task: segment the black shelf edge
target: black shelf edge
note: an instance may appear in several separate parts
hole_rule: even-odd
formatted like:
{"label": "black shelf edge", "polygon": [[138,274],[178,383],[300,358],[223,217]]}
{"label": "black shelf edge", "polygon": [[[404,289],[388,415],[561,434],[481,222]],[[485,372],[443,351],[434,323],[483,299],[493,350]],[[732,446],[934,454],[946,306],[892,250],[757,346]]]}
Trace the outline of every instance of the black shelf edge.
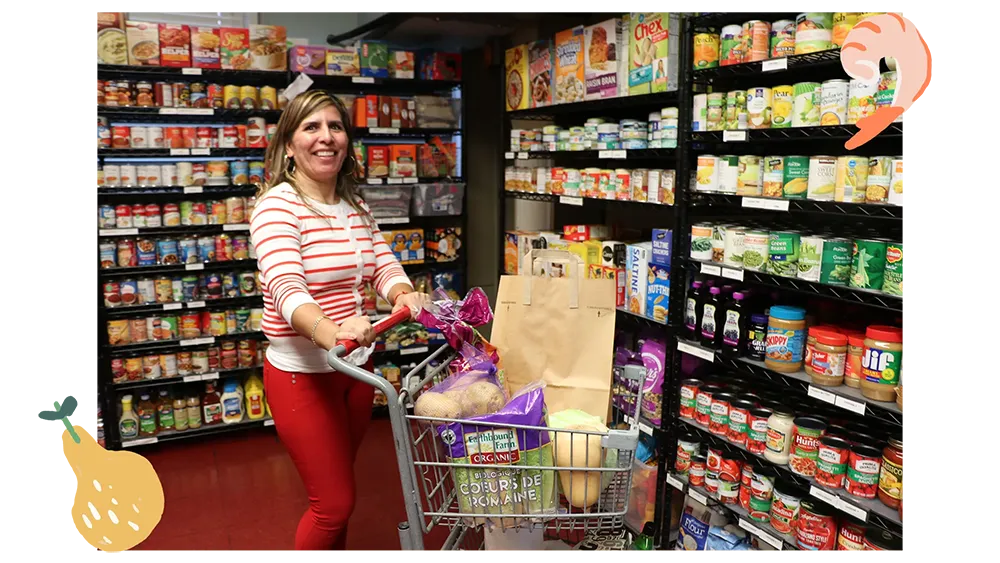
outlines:
{"label": "black shelf edge", "polygon": [[630,200],[604,199],[575,196],[562,196],[551,194],[544,194],[532,192],[525,192],[505,190],[505,197],[516,199],[545,202],[560,203],[560,198],[571,198],[574,203],[562,202],[563,205],[575,206],[584,205],[638,205],[647,206],[651,208],[662,208],[666,210],[674,210],[676,206]]}
{"label": "black shelf edge", "polygon": [[716,12],[712,13],[704,13],[700,15],[690,17],[690,23],[693,28],[713,28],[731,24],[742,24],[747,21],[758,19],[765,21],[769,23],[784,19],[790,20],[794,22],[798,13],[766,12],[740,13],[736,12]]}
{"label": "black shelf edge", "polygon": [[285,86],[290,83],[289,74],[286,70],[267,71],[263,70],[246,70],[170,67],[97,64],[97,79],[129,79],[129,78],[194,82],[199,81],[218,80],[241,84],[264,84]]}
{"label": "black shelf edge", "polygon": [[774,371],[766,367],[765,363],[745,358],[726,358],[720,353],[688,340],[678,338],[678,350],[687,354],[691,348],[696,348],[698,353],[692,355],[705,359],[712,356],[712,362],[739,373],[778,383],[787,387],[804,391],[811,397],[820,401],[840,407],[847,411],[896,426],[901,426],[903,417],[902,411],[895,402],[887,402],[875,401],[864,397],[860,390],[844,385],[833,387],[812,385],[810,376],[802,370],[790,373]]}
{"label": "black shelf edge", "polygon": [[[860,509],[866,513],[866,522],[877,526],[890,532],[901,536],[902,528],[902,523],[897,510],[890,508],[877,499],[863,499],[847,493],[843,488],[833,489],[816,483],[814,479],[798,475],[792,472],[787,465],[781,465],[770,462],[762,455],[751,453],[744,447],[721,439],[699,425],[686,419],[678,419],[683,424],[694,429],[701,435],[706,437],[715,444],[721,445],[727,448],[740,450],[747,459],[754,459],[778,470],[782,477],[793,481],[807,489],[810,495],[830,504],[831,498],[836,500],[838,506],[833,506],[843,513],[854,516],[850,510],[844,510],[839,504],[847,503],[855,509]],[[819,495],[815,494],[816,489],[820,491]]]}
{"label": "black shelf edge", "polygon": [[[527,159],[553,159],[566,158],[596,160],[607,161],[611,162],[625,160],[673,159],[677,159],[677,148],[648,148],[646,149],[620,149],[625,152],[625,158],[601,157],[601,153],[610,151],[596,150],[566,151],[526,151]],[[517,156],[526,153],[523,151],[505,152],[505,161],[526,160]]]}
{"label": "black shelf edge", "polygon": [[240,422],[227,424],[221,422],[210,425],[203,425],[197,429],[175,430],[164,431],[154,436],[123,441],[121,445],[123,449],[139,447],[178,440],[203,436],[226,433],[235,431],[273,426],[274,422],[269,416],[258,420],[244,420]]}
{"label": "black shelf edge", "polygon": [[194,374],[167,378],[147,379],[117,383],[112,383],[112,389],[116,392],[122,392],[130,390],[197,382],[204,381],[212,381],[259,371],[263,369],[263,365],[255,365],[255,366],[236,368],[232,369],[218,370],[201,374]]}
{"label": "black shelf edge", "polygon": [[[228,334],[214,337],[210,336],[203,336],[196,339],[180,339],[156,341],[115,345],[102,344],[101,348],[110,354],[142,352],[164,352],[176,350],[195,349],[199,346],[207,345],[228,340],[243,340],[247,339],[262,340],[266,338],[262,331],[247,332]],[[181,343],[190,342],[188,346]],[[211,342],[207,342],[211,338],[215,339]],[[206,342],[194,342],[204,340]]]}
{"label": "black shelf edge", "polygon": [[211,148],[208,155],[189,154],[185,155],[171,155],[171,149],[167,148],[157,149],[142,148],[138,149],[129,148],[125,149],[99,149],[97,151],[99,158],[162,158],[166,157],[179,159],[225,157],[254,157],[263,158],[266,148]]}
{"label": "black shelf edge", "polygon": [[[199,300],[191,302],[161,303],[113,307],[105,307],[104,311],[109,318],[125,317],[149,313],[162,313],[172,311],[179,311],[186,312],[206,310],[211,310],[222,307],[230,308],[251,305],[262,305],[263,295],[253,295],[251,296],[242,296]],[[193,308],[189,305],[193,303],[199,305]],[[181,308],[170,308],[179,306]]]}
{"label": "black shelf edge", "polygon": [[109,238],[127,236],[163,236],[230,233],[232,235],[249,235],[249,223],[233,223],[229,224],[199,225],[183,225],[175,227],[136,227],[129,229],[99,229],[98,238]]}
{"label": "black shelf edge", "polygon": [[[123,268],[112,268],[100,269],[98,273],[100,278],[116,278],[132,276],[150,276],[160,274],[170,274],[202,271],[235,270],[257,269],[257,259],[248,259],[246,260],[237,260],[208,262],[197,264],[186,264],[146,266]],[[192,266],[198,269],[189,269],[188,266]]]}
{"label": "black shelf edge", "polygon": [[669,325],[666,320],[662,321],[658,321],[649,317],[632,312],[622,308],[616,308],[616,313],[623,318],[637,322],[646,324],[648,326],[654,328],[667,329]]}
{"label": "black shelf edge", "polygon": [[671,91],[631,96],[622,96],[597,100],[590,100],[565,104],[557,104],[541,107],[505,112],[506,117],[511,120],[550,120],[557,116],[579,114],[587,114],[595,117],[597,112],[616,109],[633,109],[670,107],[678,103],[678,90]]}
{"label": "black shelf edge", "polygon": [[245,120],[250,117],[263,117],[268,121],[276,122],[280,117],[283,110],[220,108],[203,108],[213,110],[212,114],[161,113],[161,109],[177,110],[181,112],[192,108],[163,108],[156,106],[99,106],[97,110],[97,115],[108,117],[110,121],[161,122],[165,123],[184,122],[211,122],[231,120]]}
{"label": "black shelf edge", "polygon": [[776,211],[772,209],[766,209],[755,204],[761,200],[767,203],[774,202],[788,202],[788,212],[839,215],[862,218],[893,219],[903,220],[903,207],[889,204],[861,203],[852,203],[798,199],[773,198],[761,196],[745,196],[708,192],[690,192],[690,203],[692,207],[699,208],[716,205],[729,206],[750,210],[760,209],[766,211]]}
{"label": "black shelf edge", "polygon": [[827,65],[840,64],[840,48],[816,52],[769,59],[758,61],[701,69],[695,69],[692,73],[692,78],[695,82],[702,81],[710,81],[715,78],[758,75],[765,74],[769,75],[782,72],[786,69],[763,72],[763,66],[771,61],[783,61],[787,66],[787,70],[792,70],[806,66],[813,67],[820,65]]}
{"label": "black shelf edge", "polygon": [[355,138],[385,138],[408,137],[449,136],[460,135],[463,131],[459,128],[380,128],[356,127],[354,132]]}
{"label": "black shelf edge", "polygon": [[[140,196],[154,198],[161,198],[165,196],[184,196],[180,199],[196,199],[200,196],[212,196],[251,195],[255,193],[258,188],[254,185],[239,185],[209,186],[148,186],[114,187],[99,186],[97,189],[98,201],[109,199]],[[186,191],[186,188],[201,188],[200,191]]]}
{"label": "black shelf edge", "polygon": [[[778,142],[785,141],[810,140],[847,139],[859,132],[857,125],[827,125],[827,126],[751,129],[746,130],[746,142]],[[689,141],[697,143],[723,143],[725,131],[691,131]],[[903,137],[903,123],[891,123],[891,124],[875,138]],[[725,142],[726,146],[740,146],[744,141]]]}
{"label": "black shelf edge", "polygon": [[[313,82],[312,88],[333,91],[337,93],[388,94],[414,95],[444,93],[449,92],[462,87],[462,81],[442,80],[428,80],[417,78],[411,79],[346,76],[316,75],[306,74]],[[298,77],[299,73],[292,73],[289,79],[293,80]]]}
{"label": "black shelf edge", "polygon": [[[357,187],[362,188],[397,187],[413,186],[423,184],[448,183],[466,183],[465,179],[461,177],[428,177],[420,176],[414,181],[408,178],[364,178],[357,180]],[[374,184],[369,182],[374,180]],[[411,181],[403,181],[401,180],[411,180]]]}

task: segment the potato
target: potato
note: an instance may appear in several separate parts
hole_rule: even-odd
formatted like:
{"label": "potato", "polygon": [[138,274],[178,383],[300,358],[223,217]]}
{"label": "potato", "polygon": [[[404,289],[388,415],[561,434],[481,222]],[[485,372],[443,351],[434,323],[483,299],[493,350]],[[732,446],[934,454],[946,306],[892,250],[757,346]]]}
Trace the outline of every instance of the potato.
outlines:
{"label": "potato", "polygon": [[414,413],[418,416],[428,417],[438,419],[457,419],[462,417],[462,409],[460,403],[443,394],[429,391],[421,394],[418,398],[414,406]]}
{"label": "potato", "polygon": [[[556,436],[554,442],[556,467],[577,467],[600,468],[604,458],[600,435],[591,435],[558,431],[553,431]],[[601,481],[601,472],[579,471],[559,471],[560,481],[562,492],[571,506],[585,508],[595,504],[602,490]],[[590,426],[572,425],[563,430],[580,430],[593,431],[598,430]]]}
{"label": "potato", "polygon": [[466,387],[462,395],[462,407],[464,418],[480,416],[497,412],[505,405],[506,401],[502,391],[499,387],[486,381],[478,381]]}

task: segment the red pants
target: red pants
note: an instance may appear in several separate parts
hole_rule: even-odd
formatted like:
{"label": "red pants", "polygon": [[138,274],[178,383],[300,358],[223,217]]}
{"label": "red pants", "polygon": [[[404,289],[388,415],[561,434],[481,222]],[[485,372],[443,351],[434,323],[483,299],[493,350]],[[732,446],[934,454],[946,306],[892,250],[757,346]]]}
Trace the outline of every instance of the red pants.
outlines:
{"label": "red pants", "polygon": [[265,392],[278,435],[288,451],[303,481],[309,497],[309,508],[299,521],[295,541],[295,550],[346,549],[347,525],[355,505],[355,483],[353,467],[357,450],[370,422],[375,388],[340,373],[307,374],[281,371],[265,360],[264,371]]}

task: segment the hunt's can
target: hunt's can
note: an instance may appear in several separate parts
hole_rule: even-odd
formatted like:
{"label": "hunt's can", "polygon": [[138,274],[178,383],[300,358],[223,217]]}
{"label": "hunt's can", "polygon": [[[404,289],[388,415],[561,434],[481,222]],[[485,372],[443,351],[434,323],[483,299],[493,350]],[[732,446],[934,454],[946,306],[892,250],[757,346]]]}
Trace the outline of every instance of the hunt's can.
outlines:
{"label": "hunt's can", "polygon": [[834,200],[838,202],[851,203],[864,203],[866,198],[868,171],[869,158],[856,156],[840,156],[837,160]]}
{"label": "hunt's can", "polygon": [[727,25],[722,28],[720,39],[721,48],[719,58],[721,66],[726,66],[736,64],[743,63],[742,27],[740,25]]}
{"label": "hunt's can", "polygon": [[808,182],[810,167],[810,158],[806,156],[786,156],[784,163],[782,196],[787,199],[806,199],[807,195]]}
{"label": "hunt's can", "polygon": [[837,158],[832,156],[811,156],[809,162],[809,171],[807,187],[807,198],[811,200],[824,201],[833,201],[837,171]]}
{"label": "hunt's can", "polygon": [[874,114],[876,108],[875,103],[875,98],[878,86],[878,81],[870,82],[866,82],[856,79],[852,79],[849,84],[849,94],[847,120],[847,124],[855,124],[862,119]]}
{"label": "hunt's can", "polygon": [[831,125],[840,125],[847,122],[848,81],[840,79],[824,81],[821,87],[821,108],[820,125],[826,126]]}
{"label": "hunt's can", "polygon": [[849,283],[850,287],[865,289],[882,290],[886,260],[887,241],[874,239],[856,239],[853,244],[851,272]]}
{"label": "hunt's can", "polygon": [[254,86],[242,86],[240,89],[240,104],[242,109],[251,110],[259,109],[260,104],[259,99],[259,94],[258,89]]}
{"label": "hunt's can", "polygon": [[224,107],[228,109],[238,109],[241,107],[240,92],[240,87],[235,85],[225,85],[223,89],[223,99]]}
{"label": "hunt's can", "polygon": [[796,33],[794,54],[806,54],[830,49],[832,45],[832,13],[802,13],[796,17]]}
{"label": "hunt's can", "polygon": [[770,25],[766,22],[758,20],[750,20],[742,24],[743,55],[742,62],[748,62],[761,61],[767,59],[770,53]]}
{"label": "hunt's can", "polygon": [[769,197],[779,198],[783,196],[784,177],[784,156],[765,156],[763,159],[763,189],[762,196]]}
{"label": "hunt's can", "polygon": [[793,110],[794,90],[793,86],[786,85],[776,86],[772,89],[772,100],[771,104],[772,108],[771,125],[772,128],[787,128],[791,127],[792,114]]}
{"label": "hunt's can", "polygon": [[859,20],[859,13],[839,12],[841,13],[834,13],[832,19],[832,26],[831,43],[834,48],[842,48],[845,43],[847,35]]}
{"label": "hunt's can", "polygon": [[793,102],[792,127],[805,127],[816,126],[820,124],[821,94],[821,84],[814,82],[797,83],[793,87]]}
{"label": "hunt's can", "polygon": [[771,88],[763,87],[752,88],[747,90],[747,106],[749,126],[750,129],[761,129],[770,128],[771,123],[772,103],[772,92]]}
{"label": "hunt's can", "polygon": [[271,86],[262,86],[259,91],[259,101],[260,109],[265,110],[274,110],[278,109],[277,94],[276,89]]}
{"label": "hunt's can", "polygon": [[795,22],[791,20],[779,20],[771,23],[770,40],[770,54],[771,58],[777,58],[789,56],[794,54],[796,27]]}

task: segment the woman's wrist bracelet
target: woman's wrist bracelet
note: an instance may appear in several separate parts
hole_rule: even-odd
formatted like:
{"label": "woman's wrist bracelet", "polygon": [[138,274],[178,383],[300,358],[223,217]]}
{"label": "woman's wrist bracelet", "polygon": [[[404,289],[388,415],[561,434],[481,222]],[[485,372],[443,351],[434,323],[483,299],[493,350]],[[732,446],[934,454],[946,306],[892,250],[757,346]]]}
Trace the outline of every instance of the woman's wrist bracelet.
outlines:
{"label": "woman's wrist bracelet", "polygon": [[319,346],[315,339],[315,334],[318,327],[321,321],[325,319],[329,320],[328,316],[322,315],[316,319],[312,328],[311,335],[311,341],[315,346]]}

